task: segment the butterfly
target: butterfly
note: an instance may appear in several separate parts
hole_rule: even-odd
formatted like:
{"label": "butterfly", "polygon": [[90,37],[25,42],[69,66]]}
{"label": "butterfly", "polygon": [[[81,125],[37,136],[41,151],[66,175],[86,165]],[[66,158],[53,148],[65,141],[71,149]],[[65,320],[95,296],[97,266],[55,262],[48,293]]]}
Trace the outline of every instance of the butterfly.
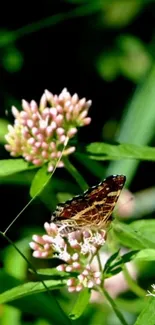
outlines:
{"label": "butterfly", "polygon": [[64,233],[68,233],[77,230],[91,230],[96,231],[101,229],[105,230],[111,221],[111,216],[122,189],[125,183],[126,179],[125,175],[113,175],[108,177],[101,182],[97,185],[91,187],[87,190],[81,195],[77,195],[70,200],[68,200],[64,203],[58,204],[56,208],[51,217],[51,222],[54,222],[58,227],[62,227]]}

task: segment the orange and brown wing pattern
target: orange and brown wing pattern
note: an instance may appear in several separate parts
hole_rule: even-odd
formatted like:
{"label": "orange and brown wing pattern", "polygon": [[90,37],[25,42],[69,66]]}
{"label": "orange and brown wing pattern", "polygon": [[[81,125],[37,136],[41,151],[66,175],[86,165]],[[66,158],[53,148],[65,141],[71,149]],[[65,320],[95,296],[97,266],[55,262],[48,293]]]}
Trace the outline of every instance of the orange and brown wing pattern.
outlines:
{"label": "orange and brown wing pattern", "polygon": [[110,218],[116,203],[123,187],[126,179],[126,177],[122,175],[110,176],[97,185],[92,187],[85,192],[81,196],[77,196],[72,199],[62,204],[59,204],[56,209],[52,216],[51,220],[57,223],[58,225],[69,224],[76,228],[88,228],[94,229],[105,228]]}

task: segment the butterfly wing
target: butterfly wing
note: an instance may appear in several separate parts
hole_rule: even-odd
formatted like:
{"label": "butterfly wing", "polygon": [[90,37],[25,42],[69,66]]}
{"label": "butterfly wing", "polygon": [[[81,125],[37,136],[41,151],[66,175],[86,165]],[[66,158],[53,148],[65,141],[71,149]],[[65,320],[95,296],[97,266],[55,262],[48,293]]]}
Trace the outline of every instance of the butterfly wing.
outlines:
{"label": "butterfly wing", "polygon": [[84,227],[85,228],[102,228],[106,226],[111,216],[113,210],[123,187],[126,179],[126,177],[122,175],[116,175],[108,177],[96,186],[92,187],[83,193],[83,195],[74,197],[73,199],[68,201],[63,204],[59,204],[56,209],[52,216],[51,220],[55,222],[60,225],[64,223],[73,224],[78,228]]}

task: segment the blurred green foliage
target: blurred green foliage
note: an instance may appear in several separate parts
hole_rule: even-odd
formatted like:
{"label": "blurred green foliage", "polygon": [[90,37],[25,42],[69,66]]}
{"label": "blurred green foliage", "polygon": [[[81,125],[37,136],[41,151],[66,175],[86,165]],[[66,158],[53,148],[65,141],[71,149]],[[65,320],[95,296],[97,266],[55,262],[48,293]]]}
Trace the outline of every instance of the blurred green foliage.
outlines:
{"label": "blurred green foliage", "polygon": [[[128,217],[116,219],[112,224],[103,253],[110,256],[106,265],[108,269],[106,276],[111,280],[115,279],[114,274],[118,274],[131,259],[135,269],[134,279],[124,272],[128,286],[125,292],[122,290],[120,277],[112,282],[114,302],[128,323],[132,325],[155,325],[155,298],[146,296],[155,280],[154,272],[155,262],[155,211],[154,196],[155,180],[154,176],[155,148],[155,41],[154,24],[155,1],[113,0],[67,0],[63,1],[41,3],[40,15],[28,7],[26,18],[17,16],[8,22],[5,16],[0,29],[1,107],[0,130],[0,184],[2,221],[0,231],[6,228],[32,197],[30,206],[11,228],[9,235],[16,243],[16,248],[5,240],[2,232],[2,245],[0,255],[1,266],[0,275],[0,325],[48,325],[71,324],[80,325],[85,322],[89,325],[120,325],[121,323],[107,302],[94,293],[90,302],[90,292],[87,290],[79,294],[70,294],[63,288],[67,278],[55,279],[54,271],[45,283],[50,292],[50,296],[42,283],[33,278],[31,263],[37,269],[51,270],[51,261],[37,261],[32,257],[28,244],[33,233],[38,232],[38,227],[43,230],[43,223],[50,220],[51,210],[54,210],[57,203],[62,202],[83,191],[90,185],[102,180],[106,175],[121,173],[127,176],[126,188],[134,193],[135,208]],[[40,92],[49,87],[52,92],[59,92],[62,84],[93,99],[92,116],[92,126],[76,137],[77,150],[65,164],[63,171],[57,170],[51,178],[46,172],[46,167],[37,170],[21,159],[15,159],[8,156],[4,148],[7,125],[12,123],[10,106],[20,102],[23,97],[38,100]],[[29,262],[29,266],[16,249],[20,250]],[[120,248],[124,254],[122,258],[117,258]],[[131,204],[128,198],[124,204]]]}

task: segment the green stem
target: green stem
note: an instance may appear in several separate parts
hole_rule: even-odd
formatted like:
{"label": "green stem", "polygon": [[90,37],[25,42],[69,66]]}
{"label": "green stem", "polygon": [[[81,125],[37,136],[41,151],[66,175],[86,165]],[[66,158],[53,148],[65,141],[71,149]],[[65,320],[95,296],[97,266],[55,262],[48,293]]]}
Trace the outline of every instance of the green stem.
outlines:
{"label": "green stem", "polygon": [[144,297],[146,296],[146,292],[140,287],[138,285],[131,277],[131,276],[128,271],[127,267],[124,264],[123,266],[123,273],[126,281],[129,287],[136,295],[140,297]]}
{"label": "green stem", "polygon": [[104,282],[102,266],[100,256],[98,251],[97,256],[99,267],[99,269],[102,275],[102,279],[101,284],[99,288],[99,290],[103,295],[104,293],[104,295],[110,304],[113,310],[120,321],[123,325],[128,325],[128,324],[125,319],[124,317],[118,308],[114,301],[105,289],[104,286]]}
{"label": "green stem", "polygon": [[104,287],[100,287],[100,292],[104,294],[104,295],[107,299],[114,311],[116,315],[120,321],[123,325],[128,325],[128,324],[125,319],[124,317],[118,308],[114,301],[105,289]]}
{"label": "green stem", "polygon": [[74,166],[74,164],[73,166],[67,157],[63,157],[63,161],[65,166],[67,170],[73,177],[76,181],[82,190],[83,191],[87,190],[89,186],[88,185],[82,176]]}
{"label": "green stem", "polygon": [[45,28],[49,28],[50,26],[55,25],[69,19],[74,19],[72,18],[90,15],[100,11],[101,7],[101,2],[96,3],[95,1],[95,3],[79,6],[76,8],[66,13],[59,13],[55,15],[47,17],[47,18],[40,20],[31,24],[26,25],[16,30],[11,32],[12,36],[12,40],[16,41],[17,40],[26,35],[28,35],[31,33],[37,32]]}

